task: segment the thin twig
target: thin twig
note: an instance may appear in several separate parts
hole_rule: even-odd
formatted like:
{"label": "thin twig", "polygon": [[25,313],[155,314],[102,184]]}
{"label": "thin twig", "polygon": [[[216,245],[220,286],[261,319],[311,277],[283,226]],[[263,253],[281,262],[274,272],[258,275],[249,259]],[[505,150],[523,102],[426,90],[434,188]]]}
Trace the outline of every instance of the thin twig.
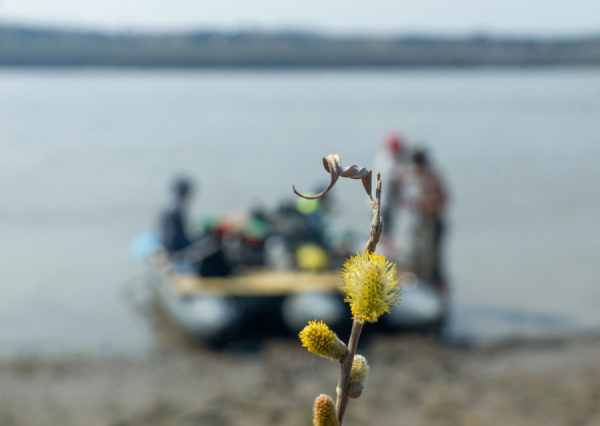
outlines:
{"label": "thin twig", "polygon": [[348,390],[351,370],[357,347],[358,341],[364,324],[360,319],[354,318],[350,339],[348,343],[348,351],[342,361],[340,379],[337,390],[336,409],[338,416],[338,425],[341,426],[343,421],[344,414],[348,403]]}
{"label": "thin twig", "polygon": [[383,222],[380,215],[381,199],[381,191],[382,189],[381,184],[380,173],[377,174],[375,200],[370,202],[373,210],[373,221],[372,219],[370,238],[365,247],[365,251],[370,252],[374,252],[381,236],[383,228]]}
{"label": "thin twig", "polygon": [[[360,319],[354,318],[353,325],[348,345],[348,350],[345,356],[341,360],[341,373],[337,391],[336,410],[338,414],[338,425],[342,426],[343,418],[348,402],[349,380],[353,362],[362,328],[364,323]],[[375,200],[370,202],[373,210],[373,219],[371,229],[370,238],[365,247],[365,251],[370,252],[374,252],[381,236],[383,228],[383,222],[380,215],[381,195],[381,186],[380,173],[377,174]]]}
{"label": "thin twig", "polygon": [[354,165],[347,167],[342,167],[340,158],[338,154],[332,154],[323,158],[323,164],[325,169],[330,175],[330,181],[327,187],[321,192],[315,195],[304,195],[300,193],[293,187],[294,194],[306,199],[317,199],[321,197],[331,189],[337,181],[339,177],[343,177],[353,179],[360,179],[366,192],[371,200],[372,202],[371,191],[372,171],[365,168]]}

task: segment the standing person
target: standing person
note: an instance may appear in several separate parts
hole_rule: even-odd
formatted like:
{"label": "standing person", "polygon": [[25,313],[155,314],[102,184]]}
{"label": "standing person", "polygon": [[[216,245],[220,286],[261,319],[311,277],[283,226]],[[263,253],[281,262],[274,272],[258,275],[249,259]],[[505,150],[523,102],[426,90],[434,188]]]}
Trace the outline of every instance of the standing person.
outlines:
{"label": "standing person", "polygon": [[192,190],[192,185],[191,181],[185,178],[179,178],[174,183],[172,188],[173,196],[170,204],[161,215],[160,228],[162,243],[168,254],[172,255],[190,246],[191,241],[186,230],[186,225],[187,207]]}
{"label": "standing person", "polygon": [[415,230],[414,265],[416,275],[429,282],[442,294],[448,293],[442,266],[442,257],[441,248],[444,231],[444,212],[447,201],[447,193],[442,178],[432,167],[425,151],[420,149],[413,152],[412,159],[415,169],[415,177],[418,190],[418,194],[411,204],[418,216]]}
{"label": "standing person", "polygon": [[382,186],[381,209],[381,215],[384,223],[383,232],[384,237],[393,238],[396,228],[398,211],[401,205],[403,184],[405,172],[405,166],[404,161],[406,149],[402,136],[396,133],[392,133],[385,140],[383,146],[383,151],[379,153],[375,160],[374,171],[381,173]]}

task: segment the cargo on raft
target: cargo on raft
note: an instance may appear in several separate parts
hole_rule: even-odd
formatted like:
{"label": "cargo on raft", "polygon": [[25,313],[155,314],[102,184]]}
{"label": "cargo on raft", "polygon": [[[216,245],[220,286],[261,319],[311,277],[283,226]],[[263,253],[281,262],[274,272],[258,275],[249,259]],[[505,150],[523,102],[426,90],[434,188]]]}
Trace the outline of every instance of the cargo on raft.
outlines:
{"label": "cargo on raft", "polygon": [[[343,292],[338,288],[342,285],[339,270],[318,271],[272,270],[265,268],[249,268],[225,277],[202,277],[191,271],[181,270],[169,258],[164,251],[158,251],[147,257],[158,275],[156,292],[159,304],[172,322],[187,336],[201,340],[213,346],[221,346],[245,337],[258,338],[269,335],[296,334],[311,320],[323,320],[342,337],[348,332],[351,325],[351,314],[348,305],[343,302]],[[443,299],[429,284],[415,280],[404,284],[401,303],[377,322],[369,325],[368,329],[389,332],[418,329],[436,335],[441,332],[445,318],[445,305]]]}

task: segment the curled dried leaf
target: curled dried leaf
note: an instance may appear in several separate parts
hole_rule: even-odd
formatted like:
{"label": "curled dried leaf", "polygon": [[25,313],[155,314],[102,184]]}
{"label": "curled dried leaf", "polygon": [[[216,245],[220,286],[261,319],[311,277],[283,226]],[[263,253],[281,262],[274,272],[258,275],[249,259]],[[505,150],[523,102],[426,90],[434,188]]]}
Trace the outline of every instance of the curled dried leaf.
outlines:
{"label": "curled dried leaf", "polygon": [[341,160],[339,154],[331,154],[328,156],[323,158],[323,164],[325,169],[330,175],[330,181],[327,187],[321,193],[314,195],[304,195],[299,193],[293,185],[294,194],[306,199],[318,199],[328,192],[335,184],[340,176],[352,179],[361,179],[363,186],[369,197],[372,201],[372,171],[365,168],[354,165],[344,168],[341,164]]}

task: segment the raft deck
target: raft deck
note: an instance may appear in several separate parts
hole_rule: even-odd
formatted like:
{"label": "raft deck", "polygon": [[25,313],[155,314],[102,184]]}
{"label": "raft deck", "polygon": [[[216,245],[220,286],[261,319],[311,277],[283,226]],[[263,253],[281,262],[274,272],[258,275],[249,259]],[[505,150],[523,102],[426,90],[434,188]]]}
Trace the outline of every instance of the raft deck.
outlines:
{"label": "raft deck", "polygon": [[264,269],[247,271],[242,274],[225,277],[206,278],[191,274],[178,273],[174,270],[173,265],[164,255],[156,255],[153,260],[157,264],[161,277],[171,285],[175,291],[185,295],[200,294],[235,296],[279,296],[309,291],[338,292],[342,282],[338,271],[330,271],[317,273],[292,271],[273,271]]}

